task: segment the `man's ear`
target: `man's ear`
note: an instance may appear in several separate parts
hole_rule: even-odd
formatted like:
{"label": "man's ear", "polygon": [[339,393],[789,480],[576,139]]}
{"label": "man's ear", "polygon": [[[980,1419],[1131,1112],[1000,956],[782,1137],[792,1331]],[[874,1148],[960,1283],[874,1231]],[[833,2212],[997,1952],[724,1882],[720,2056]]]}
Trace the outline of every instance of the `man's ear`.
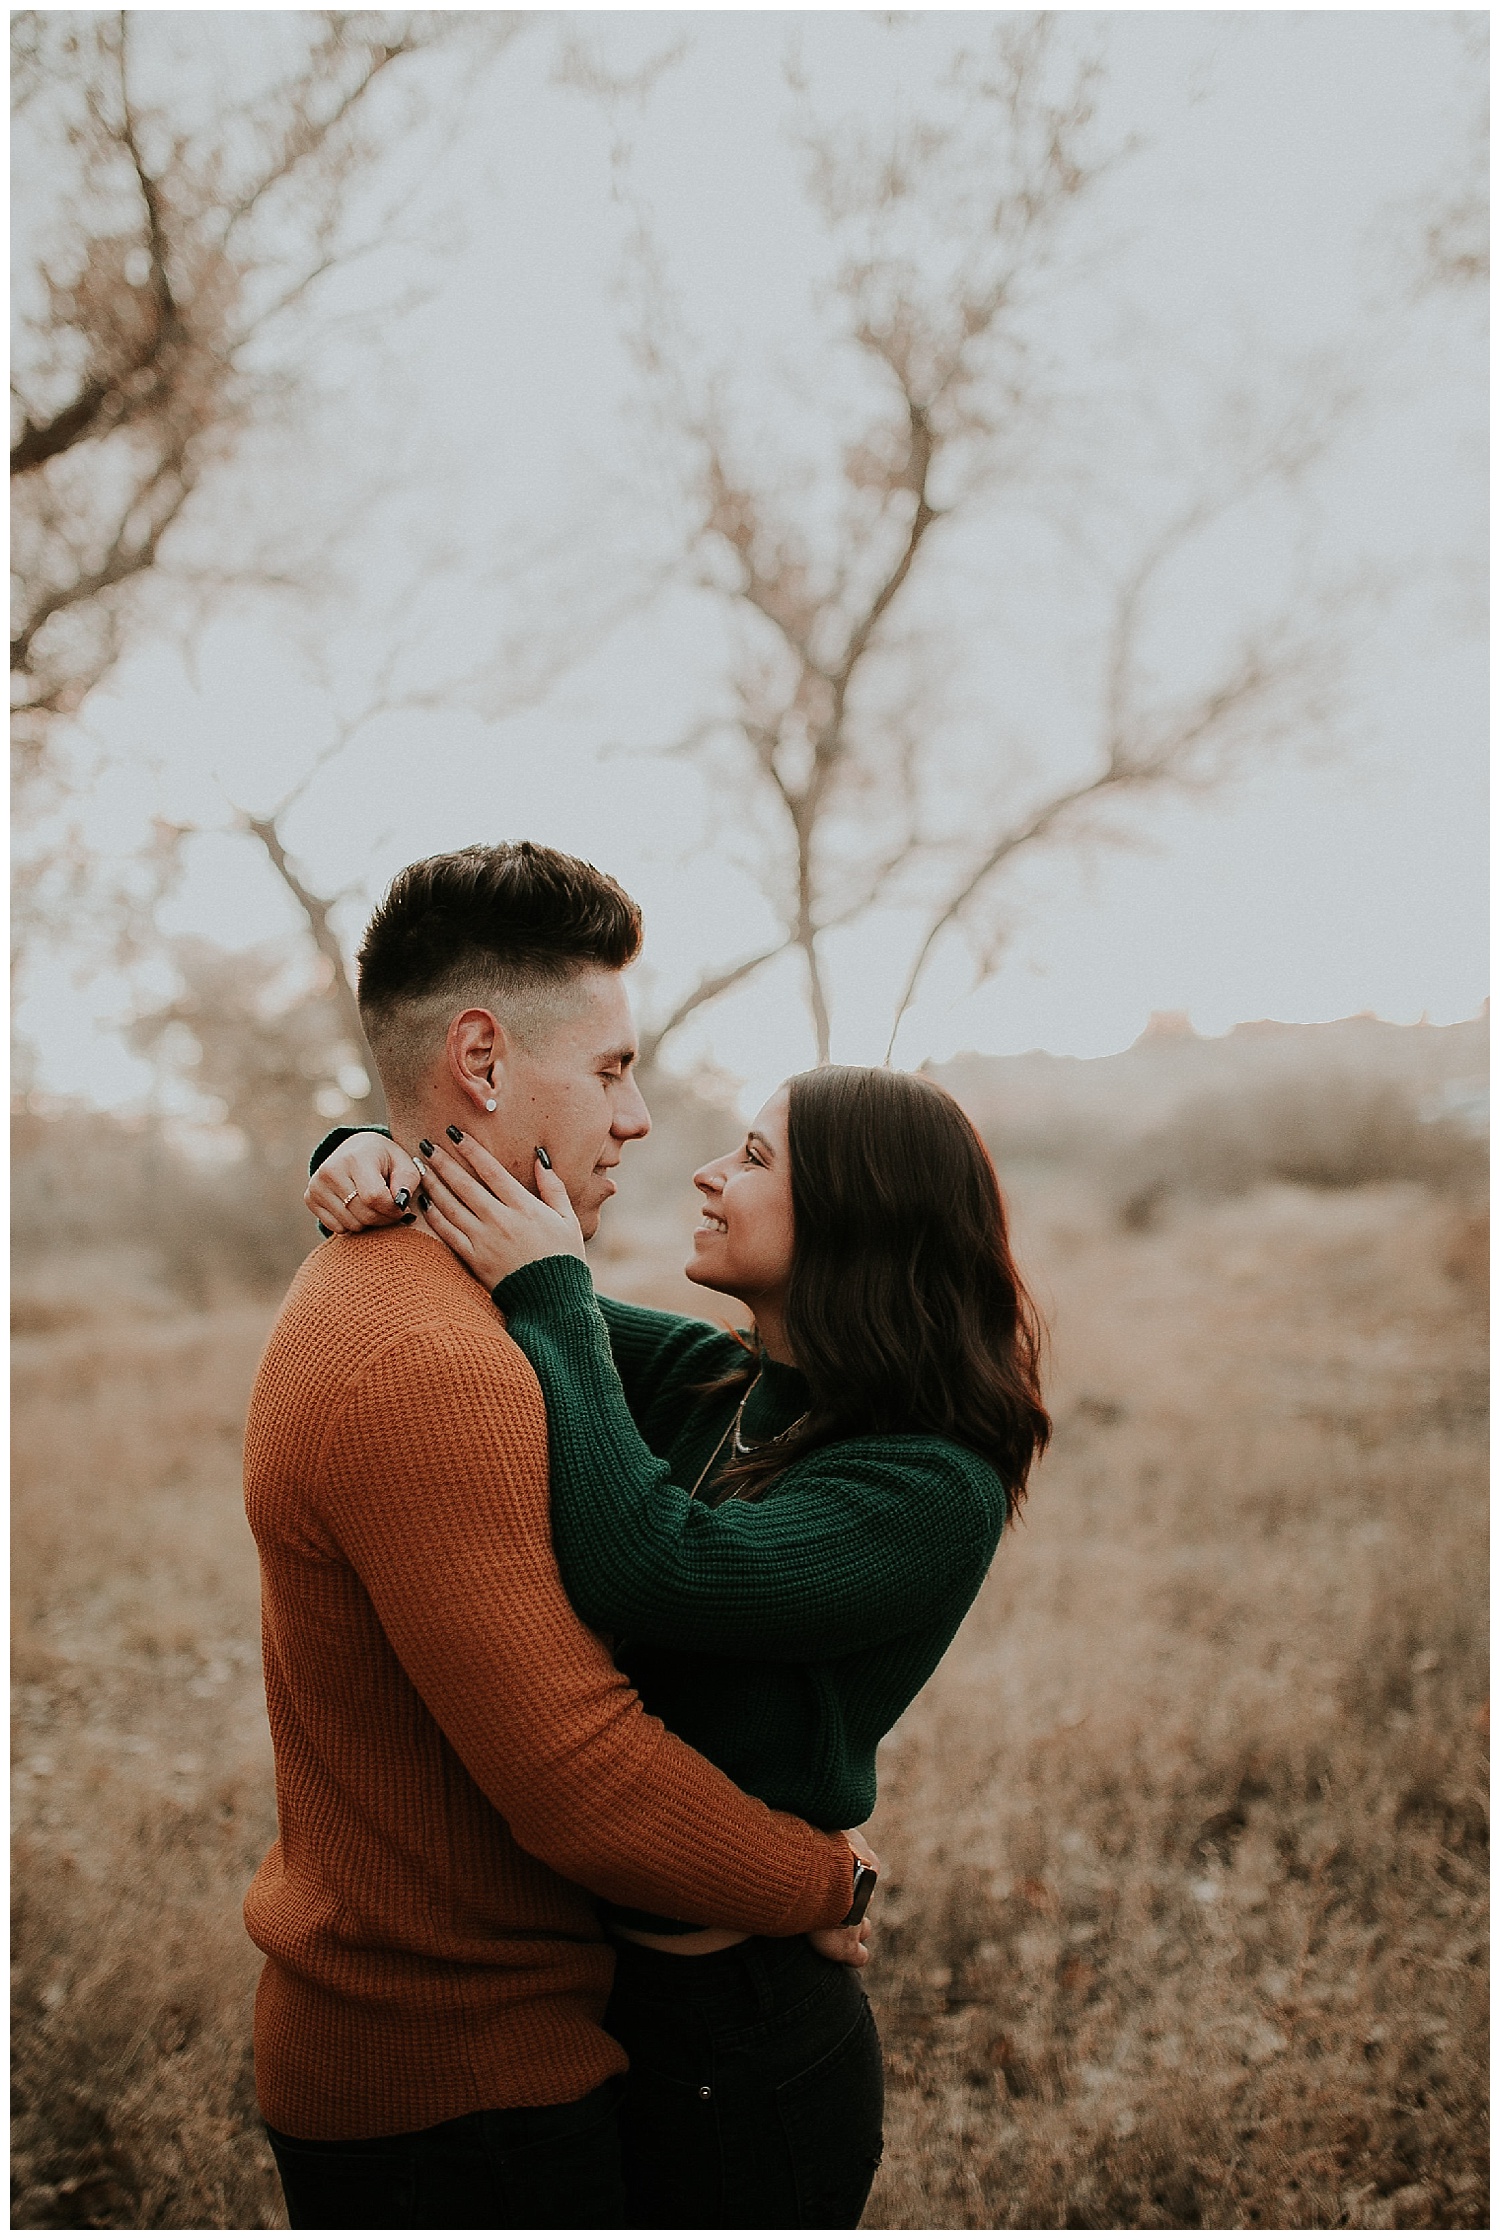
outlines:
{"label": "man's ear", "polygon": [[503,1028],[493,1012],[478,1007],[465,1010],[450,1021],[446,1041],[446,1058],[450,1080],[462,1098],[479,1112],[494,1112],[502,1092],[504,1067],[510,1054],[510,1043]]}

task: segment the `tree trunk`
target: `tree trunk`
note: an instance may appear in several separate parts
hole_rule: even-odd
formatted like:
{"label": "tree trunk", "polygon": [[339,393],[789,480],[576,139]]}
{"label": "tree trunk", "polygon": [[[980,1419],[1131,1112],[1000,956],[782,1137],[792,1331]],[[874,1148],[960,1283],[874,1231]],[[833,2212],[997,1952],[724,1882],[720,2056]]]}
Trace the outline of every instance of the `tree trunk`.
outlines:
{"label": "tree trunk", "polygon": [[799,934],[798,944],[805,957],[808,980],[808,998],[816,1039],[816,1065],[822,1067],[831,1063],[831,1040],[830,1017],[816,950],[816,935],[809,928],[805,934]]}

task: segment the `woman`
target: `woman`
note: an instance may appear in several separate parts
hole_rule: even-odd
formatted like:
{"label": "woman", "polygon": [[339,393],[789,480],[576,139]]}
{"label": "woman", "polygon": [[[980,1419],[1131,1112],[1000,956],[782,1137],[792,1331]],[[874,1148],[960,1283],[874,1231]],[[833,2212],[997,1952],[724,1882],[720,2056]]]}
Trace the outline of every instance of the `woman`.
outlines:
{"label": "woman", "polygon": [[[826,1827],[858,1825],[875,1804],[875,1748],[935,1668],[979,1587],[1050,1428],[1038,1391],[1038,1322],[1010,1255],[1002,1197],[984,1145],[957,1103],[931,1081],[882,1069],[826,1068],[793,1078],[768,1102],[737,1149],[693,1177],[705,1203],[685,1273],[751,1309],[750,1340],[690,1319],[594,1298],[577,1220],[539,1148],[534,1197],[476,1144],[422,1145],[418,1169],[393,1147],[343,1141],[316,1173],[307,1201],[330,1228],[357,1228],[352,1209],[374,1194],[372,1154],[391,1190],[419,1189],[425,1219],[487,1286],[536,1371],[549,1415],[554,1540],[565,1587],[583,1618],[615,1637],[616,1655],[652,1711],[755,1795]],[[858,1979],[799,1940],[780,1942],[615,1911],[609,1920],[620,1958],[606,2026],[631,2054],[624,2132],[633,2221],[654,2226],[854,2226],[862,2210],[880,2150],[880,2048]]]}

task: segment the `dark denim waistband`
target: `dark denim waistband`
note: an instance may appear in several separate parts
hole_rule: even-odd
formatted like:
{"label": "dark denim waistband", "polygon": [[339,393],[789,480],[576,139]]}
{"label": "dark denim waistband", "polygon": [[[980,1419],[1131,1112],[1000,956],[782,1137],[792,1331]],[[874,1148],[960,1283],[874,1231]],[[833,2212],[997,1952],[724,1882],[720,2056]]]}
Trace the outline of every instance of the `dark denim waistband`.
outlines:
{"label": "dark denim waistband", "polygon": [[730,2024],[755,2018],[795,2003],[845,1971],[818,1953],[803,1935],[786,1938],[753,1937],[718,1952],[699,1955],[678,1955],[616,1939],[615,1998],[687,2004],[699,2010],[706,2019]]}

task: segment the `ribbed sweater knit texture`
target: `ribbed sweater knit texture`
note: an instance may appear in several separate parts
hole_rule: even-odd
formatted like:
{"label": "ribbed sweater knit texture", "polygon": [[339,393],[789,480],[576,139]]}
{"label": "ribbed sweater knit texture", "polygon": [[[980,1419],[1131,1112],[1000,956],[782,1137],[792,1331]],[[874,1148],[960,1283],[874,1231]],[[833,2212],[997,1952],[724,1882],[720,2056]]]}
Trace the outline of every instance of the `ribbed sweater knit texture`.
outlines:
{"label": "ribbed sweater knit texture", "polygon": [[[704,1394],[702,1386],[746,1368],[746,1352],[731,1334],[692,1319],[595,1298],[584,1262],[559,1255],[528,1264],[495,1288],[511,1333],[535,1368],[546,1402],[550,1440],[553,1538],[565,1587],[582,1616],[616,1635],[616,1655],[651,1709],[754,1794],[827,1826],[855,1826],[874,1808],[876,1747],[936,1667],[987,1573],[1007,1515],[1006,1493],[997,1472],[973,1451],[931,1434],[870,1435],[822,1446],[775,1478],[758,1501],[713,1499],[740,1393]],[[796,1369],[764,1358],[740,1426],[749,1442],[787,1428],[809,1405],[807,1384]],[[723,1442],[696,1500],[691,1491]]]}
{"label": "ribbed sweater knit texture", "polygon": [[303,1264],[269,1340],[251,1400],[245,1454],[247,1512],[261,1554],[266,1694],[276,1761],[278,1836],[246,1898],[246,1926],[267,1957],[255,2006],[256,2081],[270,2124],[299,2138],[358,2138],[418,2129],[483,2108],[550,2105],[580,2098],[625,2064],[600,2024],[613,1967],[589,1891],[623,1904],[775,1935],[831,1924],[848,1908],[852,1870],[847,1846],[748,1797],[653,1718],[565,1596],[549,1538],[546,1423],[536,1379],[484,1291],[435,1237],[402,1229],[331,1240]]}

